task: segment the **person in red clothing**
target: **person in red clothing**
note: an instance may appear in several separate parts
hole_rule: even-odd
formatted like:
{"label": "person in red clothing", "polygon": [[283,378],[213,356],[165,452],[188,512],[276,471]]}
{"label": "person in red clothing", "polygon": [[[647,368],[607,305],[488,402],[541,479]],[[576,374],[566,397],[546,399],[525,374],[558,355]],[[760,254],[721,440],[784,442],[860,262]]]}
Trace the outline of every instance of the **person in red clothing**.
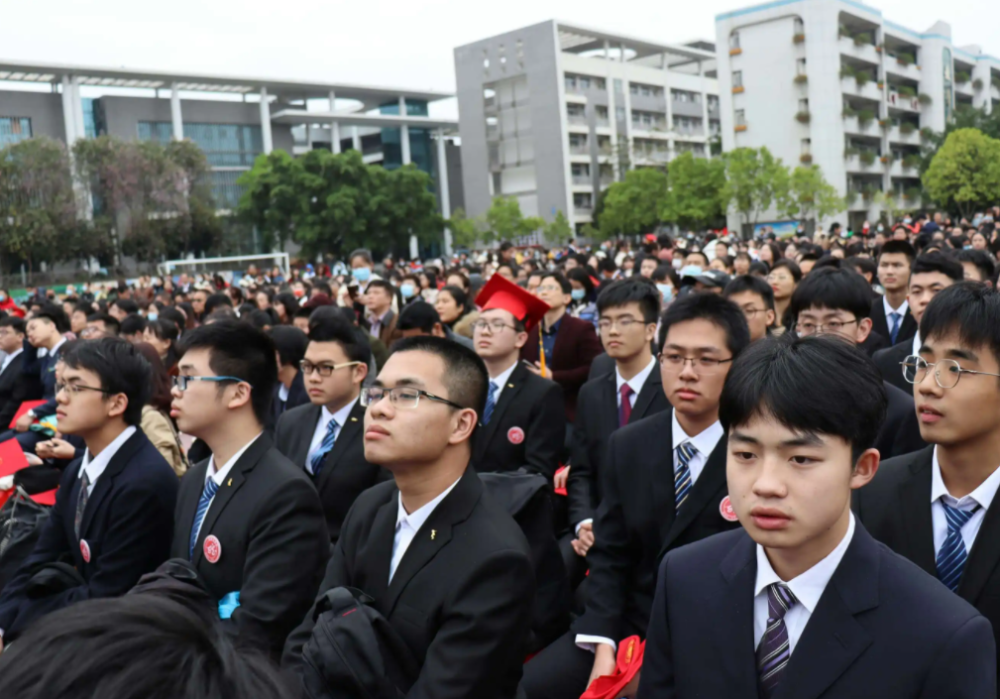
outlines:
{"label": "person in red clothing", "polygon": [[551,307],[541,324],[530,332],[527,342],[521,350],[520,357],[531,364],[529,369],[541,375],[540,350],[544,351],[546,376],[560,385],[563,389],[567,423],[575,421],[577,397],[580,388],[587,380],[593,359],[603,351],[592,323],[571,316],[565,311],[571,300],[572,286],[560,272],[549,272],[544,275],[537,289],[538,297]]}
{"label": "person in red clothing", "polygon": [[16,304],[11,297],[7,289],[0,289],[0,311],[3,311],[10,315],[14,315],[20,318],[24,318],[26,312]]}

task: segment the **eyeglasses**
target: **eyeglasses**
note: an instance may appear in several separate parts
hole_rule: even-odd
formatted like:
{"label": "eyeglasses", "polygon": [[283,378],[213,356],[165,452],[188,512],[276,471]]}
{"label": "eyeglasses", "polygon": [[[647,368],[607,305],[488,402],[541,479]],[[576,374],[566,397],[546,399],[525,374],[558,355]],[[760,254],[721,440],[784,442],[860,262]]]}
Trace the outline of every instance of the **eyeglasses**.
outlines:
{"label": "eyeglasses", "polygon": [[299,364],[301,371],[305,376],[309,376],[315,372],[324,378],[330,377],[334,371],[348,367],[361,364],[359,361],[353,361],[341,364],[325,365],[320,365],[314,364],[306,360],[302,360]]}
{"label": "eyeglasses", "polygon": [[909,356],[901,363],[904,379],[911,384],[918,384],[923,381],[929,368],[934,367],[934,377],[938,386],[945,389],[955,388],[963,374],[970,374],[1000,377],[999,374],[970,370],[962,368],[957,361],[949,359],[942,359],[935,363],[930,363],[918,356]]}
{"label": "eyeglasses", "polygon": [[81,384],[76,384],[58,383],[54,386],[56,395],[57,394],[64,391],[71,397],[80,393],[81,391],[86,390],[94,391],[106,394],[110,393],[108,390],[96,387],[92,387]]}
{"label": "eyeglasses", "polygon": [[665,354],[661,353],[657,356],[661,364],[672,371],[681,371],[688,361],[691,363],[693,369],[700,373],[708,375],[718,372],[722,365],[733,361],[732,357],[725,359],[719,359],[707,357],[688,357],[678,354]]}
{"label": "eyeglasses", "polygon": [[485,331],[488,327],[492,332],[497,333],[502,332],[504,328],[511,328],[516,329],[513,325],[509,325],[498,319],[493,321],[481,319],[472,323],[473,330]]}
{"label": "eyeglasses", "polygon": [[758,313],[763,313],[768,310],[764,308],[748,307],[742,307],[741,309],[746,317],[749,319],[753,319]]}
{"label": "eyeglasses", "polygon": [[172,378],[172,383],[173,387],[178,389],[182,392],[186,391],[190,382],[195,381],[203,381],[220,383],[223,382],[245,382],[244,380],[236,377],[226,376],[192,376],[180,375]]}
{"label": "eyeglasses", "polygon": [[616,327],[623,331],[627,331],[635,324],[646,325],[645,321],[636,319],[629,317],[624,317],[613,320],[611,319],[602,319],[598,321],[598,327],[601,332],[607,332]]}
{"label": "eyeglasses", "polygon": [[459,410],[463,409],[463,407],[447,399],[432,394],[426,391],[410,387],[397,387],[390,389],[374,386],[361,389],[360,398],[361,404],[366,407],[376,404],[388,396],[392,404],[397,408],[409,410],[416,409],[422,396],[430,400],[443,403]]}
{"label": "eyeglasses", "polygon": [[815,334],[832,333],[840,333],[846,325],[859,322],[857,318],[849,321],[829,321],[826,323],[818,325],[811,323],[797,323],[795,326],[796,332],[801,336],[807,336]]}
{"label": "eyeglasses", "polygon": [[537,291],[542,292],[562,292],[562,288],[557,285],[547,284],[537,286]]}

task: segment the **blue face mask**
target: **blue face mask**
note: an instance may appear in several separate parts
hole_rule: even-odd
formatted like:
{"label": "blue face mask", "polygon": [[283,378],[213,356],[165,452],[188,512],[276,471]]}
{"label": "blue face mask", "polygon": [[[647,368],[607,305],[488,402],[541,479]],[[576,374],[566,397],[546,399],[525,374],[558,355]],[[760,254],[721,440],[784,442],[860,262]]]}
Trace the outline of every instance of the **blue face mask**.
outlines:
{"label": "blue face mask", "polygon": [[352,276],[359,282],[363,283],[368,281],[371,276],[371,272],[370,268],[364,267],[352,269]]}
{"label": "blue face mask", "polygon": [[573,289],[571,292],[571,296],[573,300],[578,301],[585,299],[586,291],[583,289]]}
{"label": "blue face mask", "polygon": [[414,296],[415,292],[415,288],[413,284],[403,284],[400,288],[400,292],[404,298],[408,299]]}
{"label": "blue face mask", "polygon": [[660,293],[662,298],[665,303],[671,301],[673,297],[673,289],[672,285],[667,284],[657,283],[656,286]]}
{"label": "blue face mask", "polygon": [[155,313],[151,312],[147,314],[147,320],[152,321],[154,321],[158,319],[158,313]]}

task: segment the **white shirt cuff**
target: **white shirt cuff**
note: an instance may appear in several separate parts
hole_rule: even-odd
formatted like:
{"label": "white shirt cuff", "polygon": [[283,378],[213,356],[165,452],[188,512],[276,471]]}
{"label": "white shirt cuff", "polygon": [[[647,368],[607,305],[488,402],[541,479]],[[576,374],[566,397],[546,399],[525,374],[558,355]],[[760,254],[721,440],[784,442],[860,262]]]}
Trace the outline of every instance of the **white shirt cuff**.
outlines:
{"label": "white shirt cuff", "polygon": [[597,644],[605,644],[611,646],[613,651],[617,652],[617,646],[615,642],[608,638],[604,637],[580,634],[577,634],[575,638],[575,644],[582,649],[595,653]]}
{"label": "white shirt cuff", "polygon": [[593,518],[583,520],[576,525],[574,531],[578,539],[579,535],[579,531],[581,527],[585,524],[593,524]]}

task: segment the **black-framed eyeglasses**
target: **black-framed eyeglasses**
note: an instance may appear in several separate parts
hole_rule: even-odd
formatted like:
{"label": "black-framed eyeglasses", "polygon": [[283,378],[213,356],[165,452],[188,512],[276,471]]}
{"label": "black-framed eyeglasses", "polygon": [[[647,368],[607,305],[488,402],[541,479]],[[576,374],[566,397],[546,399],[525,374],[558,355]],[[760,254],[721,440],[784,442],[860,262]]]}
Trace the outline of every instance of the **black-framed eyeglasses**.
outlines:
{"label": "black-framed eyeglasses", "polygon": [[374,386],[361,389],[360,397],[361,405],[368,407],[379,402],[387,396],[395,407],[402,409],[416,409],[421,397],[441,403],[460,410],[464,407],[446,399],[423,390],[411,387],[403,387],[387,388]]}
{"label": "black-framed eyeglasses", "polygon": [[111,392],[106,389],[84,385],[76,383],[72,384],[64,383],[58,383],[54,386],[56,395],[57,394],[64,391],[71,397],[76,395],[85,390],[99,392],[104,394],[108,394]]}
{"label": "black-framed eyeglasses", "polygon": [[195,381],[203,381],[219,383],[226,382],[237,382],[235,383],[245,382],[244,380],[236,377],[228,376],[194,376],[180,375],[172,378],[172,383],[173,387],[178,389],[182,392],[186,391],[190,382]]}
{"label": "black-framed eyeglasses", "polygon": [[923,381],[929,368],[934,368],[934,377],[938,386],[944,389],[955,388],[963,374],[983,375],[996,377],[1000,377],[1000,374],[965,369],[960,366],[957,361],[949,359],[942,359],[935,363],[930,363],[918,356],[914,355],[908,357],[901,363],[904,379],[911,384],[918,384]]}
{"label": "black-framed eyeglasses", "polygon": [[473,330],[483,331],[488,329],[495,333],[502,332],[504,328],[511,328],[516,330],[515,326],[505,323],[500,319],[490,320],[481,319],[472,323]]}
{"label": "black-framed eyeglasses", "polygon": [[600,332],[607,332],[616,327],[623,331],[627,332],[632,327],[637,324],[648,325],[644,320],[626,317],[615,319],[600,319],[597,324]]}
{"label": "black-framed eyeglasses", "polygon": [[833,320],[822,324],[804,323],[797,323],[795,326],[796,332],[801,336],[807,336],[815,334],[832,333],[840,333],[845,326],[859,322],[857,318],[847,321],[839,321]]}
{"label": "black-framed eyeglasses", "polygon": [[307,360],[302,360],[299,364],[301,370],[304,375],[308,376],[317,371],[321,377],[326,378],[330,377],[334,371],[344,368],[361,364],[359,361],[352,361],[341,364],[325,365],[314,364]]}
{"label": "black-framed eyeglasses", "polygon": [[688,361],[691,363],[693,369],[701,373],[715,373],[722,365],[733,361],[733,357],[724,359],[720,359],[709,357],[686,357],[680,354],[672,353],[661,353],[657,356],[661,364],[673,371],[681,371]]}
{"label": "black-framed eyeglasses", "polygon": [[741,309],[746,317],[749,319],[755,318],[757,314],[761,313],[765,313],[769,309],[764,308],[748,307],[742,307]]}

